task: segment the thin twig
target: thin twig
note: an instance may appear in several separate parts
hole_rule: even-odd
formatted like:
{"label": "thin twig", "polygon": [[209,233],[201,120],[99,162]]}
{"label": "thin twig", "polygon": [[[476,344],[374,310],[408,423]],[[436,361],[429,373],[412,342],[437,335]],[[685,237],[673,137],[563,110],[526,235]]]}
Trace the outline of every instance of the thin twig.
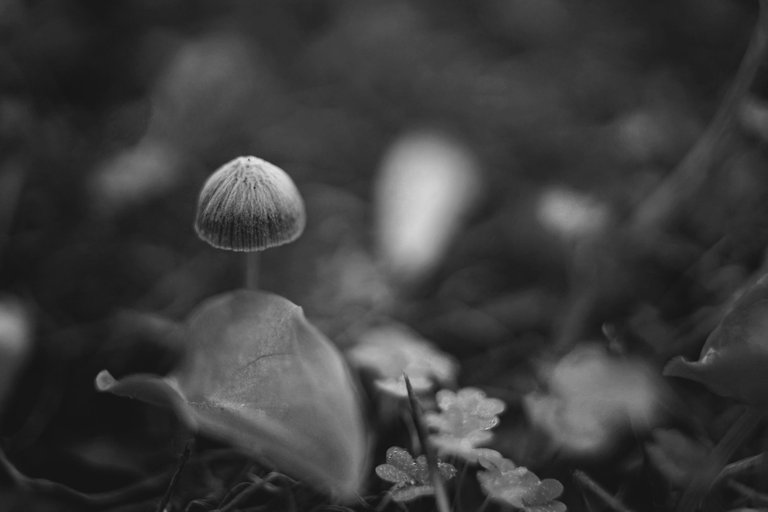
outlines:
{"label": "thin twig", "polygon": [[[4,473],[15,487],[25,492],[59,498],[78,505],[81,510],[102,510],[148,497],[154,496],[153,501],[170,480],[168,473],[164,471],[150,476],[145,479],[118,489],[97,493],[85,493],[60,483],[40,478],[32,478],[25,475],[9,460],[2,448],[0,448],[0,473]],[[228,449],[210,450],[195,461],[197,463],[207,463],[223,456],[240,455],[236,450]]]}
{"label": "thin twig", "polygon": [[745,458],[731,463],[724,467],[717,477],[713,485],[714,485],[726,479],[732,478],[741,474],[757,468],[764,463],[766,456],[765,452],[757,455]]}
{"label": "thin twig", "polygon": [[574,470],[573,475],[575,480],[593,493],[611,509],[617,512],[632,512],[632,510],[627,507],[617,499],[610,494],[601,486],[584,472],[579,470]]}
{"label": "thin twig", "polygon": [[386,508],[389,503],[393,501],[392,496],[391,498],[391,493],[387,492],[383,494],[383,496],[376,508],[374,512],[383,512]]}
{"label": "thin twig", "polygon": [[20,472],[0,448],[0,466],[16,487],[30,493],[37,493],[54,497],[59,497],[78,504],[83,508],[101,509],[134,500],[158,491],[168,479],[167,473],[157,474],[146,479],[116,490],[90,494],[75,490],[63,484],[45,479],[29,477]]}
{"label": "thin twig", "polygon": [[191,451],[192,439],[186,443],[186,444],[176,469],[166,490],[166,491],[156,509],[157,512],[165,512],[168,504],[178,483],[179,478],[190,456]]}
{"label": "thin twig", "polygon": [[737,481],[729,481],[728,485],[731,489],[750,500],[754,504],[763,506],[768,505],[768,495],[760,492],[744,484]]}
{"label": "thin twig", "polygon": [[246,488],[235,495],[228,503],[219,509],[220,512],[228,512],[236,510],[240,505],[245,503],[248,498],[249,498],[264,487],[265,483],[264,481],[255,481],[249,484],[248,484]]}

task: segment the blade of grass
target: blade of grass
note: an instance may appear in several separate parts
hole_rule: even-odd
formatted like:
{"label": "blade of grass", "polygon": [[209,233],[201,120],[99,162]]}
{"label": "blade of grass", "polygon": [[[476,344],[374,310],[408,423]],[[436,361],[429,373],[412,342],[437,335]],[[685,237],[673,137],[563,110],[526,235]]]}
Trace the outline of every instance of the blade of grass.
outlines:
{"label": "blade of grass", "polygon": [[[740,104],[748,92],[760,68],[768,59],[768,0],[760,0],[759,16],[752,35],[733,82],[704,133],[679,163],[646,198],[637,205],[626,223],[626,228],[640,237],[646,237],[647,233],[662,232],[698,192],[716,167],[716,162],[721,158],[727,140],[735,123]],[[563,316],[563,320],[557,328],[552,351],[556,354],[565,354],[580,339],[596,309],[601,290],[595,286],[588,286],[582,290],[574,290]]]}
{"label": "blade of grass", "polygon": [[633,512],[609,493],[601,486],[584,472],[576,469],[573,473],[574,479],[581,485],[589,490],[611,509],[616,512]]}
{"label": "blade of grass", "polygon": [[450,507],[447,494],[444,483],[441,478],[438,469],[437,457],[434,449],[429,441],[421,407],[414,393],[408,376],[404,373],[404,377],[413,420],[417,434],[426,456],[431,479],[435,490],[435,499],[438,512],[450,512]]}
{"label": "blade of grass", "polygon": [[758,19],[751,39],[732,84],[705,132],[677,166],[664,180],[639,206],[634,213],[633,227],[640,229],[659,229],[674,217],[677,212],[706,180],[721,152],[734,122],[741,102],[749,90],[761,65],[765,63],[768,56],[768,0],[760,0]]}
{"label": "blade of grass", "polygon": [[458,477],[456,481],[455,487],[456,487],[453,500],[454,506],[456,510],[462,510],[461,501],[461,492],[463,485],[462,485],[467,474],[468,470],[468,463],[458,460],[454,461],[458,464],[461,464],[461,470]]}
{"label": "blade of grass", "polygon": [[765,415],[763,411],[748,407],[742,414],[730,427],[710,453],[704,463],[686,488],[678,503],[676,512],[692,512],[697,509],[711,488],[721,471],[726,465],[730,457],[746,439],[757,427]]}

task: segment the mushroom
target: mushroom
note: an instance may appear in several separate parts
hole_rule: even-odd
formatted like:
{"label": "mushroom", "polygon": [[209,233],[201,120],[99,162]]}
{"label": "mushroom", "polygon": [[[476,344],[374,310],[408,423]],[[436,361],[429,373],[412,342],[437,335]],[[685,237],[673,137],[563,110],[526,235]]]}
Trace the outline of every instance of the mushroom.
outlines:
{"label": "mushroom", "polygon": [[195,230],[199,237],[214,247],[226,250],[248,253],[246,279],[248,287],[255,289],[257,281],[258,255],[260,251],[294,241],[302,234],[306,223],[306,215],[303,199],[294,183],[285,171],[269,162],[253,156],[237,157],[221,167],[211,175],[202,187],[197,206]]}
{"label": "mushroom", "polygon": [[260,461],[343,499],[355,498],[366,468],[366,432],[356,383],[337,347],[306,319],[301,308],[284,297],[255,290],[255,256],[262,250],[290,242],[300,236],[306,222],[304,204],[296,186],[283,170],[256,157],[240,157],[221,167],[203,184],[194,227],[200,238],[217,248],[248,253],[249,283],[251,290],[234,290],[206,300],[190,313],[182,331],[186,341],[181,359],[167,375],[137,374],[115,377],[105,368],[94,378],[97,390],[172,408],[185,427],[223,441]]}

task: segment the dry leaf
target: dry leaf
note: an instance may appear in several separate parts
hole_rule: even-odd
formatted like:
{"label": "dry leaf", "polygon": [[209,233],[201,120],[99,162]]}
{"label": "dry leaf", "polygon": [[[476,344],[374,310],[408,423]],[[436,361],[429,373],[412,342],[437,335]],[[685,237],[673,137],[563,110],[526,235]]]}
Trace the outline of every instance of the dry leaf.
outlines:
{"label": "dry leaf", "polygon": [[104,370],[96,378],[97,389],[141,399],[147,402],[172,406],[186,422],[207,434],[228,441],[246,452],[265,459],[280,470],[343,497],[350,497],[356,492],[364,474],[365,443],[362,419],[355,385],[341,356],[331,342],[306,321],[300,308],[284,298],[266,293],[241,290],[211,298],[192,312],[188,320],[189,348],[183,364],[166,377],[150,375],[131,375],[116,381]]}

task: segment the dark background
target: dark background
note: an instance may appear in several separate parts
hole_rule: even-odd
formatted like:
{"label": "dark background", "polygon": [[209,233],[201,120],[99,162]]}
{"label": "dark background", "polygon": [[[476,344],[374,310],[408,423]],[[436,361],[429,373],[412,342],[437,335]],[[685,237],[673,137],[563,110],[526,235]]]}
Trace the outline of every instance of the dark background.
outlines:
{"label": "dark background", "polygon": [[[293,177],[308,203],[309,225],[300,242],[265,253],[262,262],[262,287],[289,297],[343,347],[355,343],[346,327],[374,298],[347,295],[350,287],[396,287],[392,317],[406,323],[462,362],[461,384],[491,388],[511,405],[506,436],[531,436],[516,404],[531,379],[530,360],[550,343],[573,288],[571,249],[536,223],[534,199],[553,186],[579,191],[606,204],[619,223],[675,166],[704,131],[735,74],[757,14],[756,2],[727,0],[631,1],[627,0],[221,1],[0,1],[0,291],[22,300],[34,321],[34,349],[11,392],[1,430],[8,455],[23,471],[94,493],[126,484],[139,475],[172,467],[180,446],[163,444],[174,421],[154,410],[94,393],[91,379],[103,367],[118,375],[134,371],[165,372],[173,365],[179,349],[142,338],[137,320],[118,316],[120,310],[151,312],[179,321],[201,298],[242,285],[242,263],[237,255],[216,251],[198,240],[191,226],[199,187],[211,172],[236,156],[253,154],[281,166]],[[690,330],[701,307],[720,304],[761,264],[766,240],[766,121],[758,116],[767,78],[761,73],[752,88],[754,102],[741,113],[714,174],[695,196],[683,220],[668,228],[677,256],[630,267],[628,281],[650,291],[598,316],[624,322],[630,340],[646,336],[632,325],[641,305],[655,307],[656,343],[628,346],[659,367],[680,348],[669,341]],[[417,128],[448,134],[472,153],[481,167],[484,195],[437,268],[417,283],[400,289],[376,271],[374,179],[383,154],[399,135]],[[588,464],[610,489],[634,480],[623,472],[631,444]],[[572,488],[567,473],[577,463],[531,454],[523,462]],[[630,482],[627,500],[640,511],[666,501],[663,484],[650,494]],[[727,406],[700,387],[683,390],[699,397],[701,421],[718,416]],[[347,254],[363,255],[363,276],[343,288]],[[33,497],[28,507],[64,507],[54,499]],[[19,493],[6,486],[0,502],[22,503]],[[707,329],[682,348],[694,357]],[[565,491],[573,511],[583,506],[578,491]],[[494,352],[520,339],[528,344],[516,352]],[[586,326],[584,336],[599,336],[599,323]],[[706,252],[709,263],[688,270]]]}

